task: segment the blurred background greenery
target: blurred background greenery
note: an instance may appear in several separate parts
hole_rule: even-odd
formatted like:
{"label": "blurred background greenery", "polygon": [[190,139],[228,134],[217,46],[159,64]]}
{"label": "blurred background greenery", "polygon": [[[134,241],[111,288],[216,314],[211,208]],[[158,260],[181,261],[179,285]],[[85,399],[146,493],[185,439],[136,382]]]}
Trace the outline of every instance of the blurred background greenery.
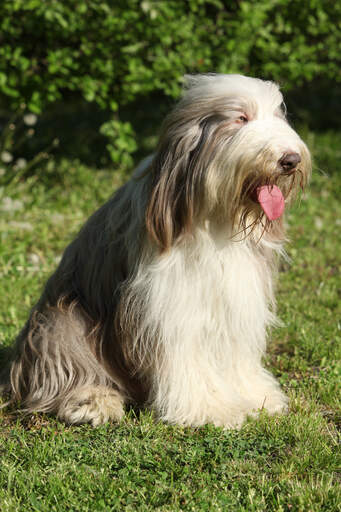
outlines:
{"label": "blurred background greenery", "polygon": [[130,169],[135,161],[154,148],[161,119],[181,92],[183,74],[209,72],[240,73],[278,81],[286,95],[289,117],[296,125],[317,131],[339,128],[341,109],[340,81],[341,27],[341,3],[327,0],[80,0],[2,0],[0,8],[0,181],[6,183],[23,179],[39,171],[44,178],[47,159],[75,159],[94,168],[110,166]]}

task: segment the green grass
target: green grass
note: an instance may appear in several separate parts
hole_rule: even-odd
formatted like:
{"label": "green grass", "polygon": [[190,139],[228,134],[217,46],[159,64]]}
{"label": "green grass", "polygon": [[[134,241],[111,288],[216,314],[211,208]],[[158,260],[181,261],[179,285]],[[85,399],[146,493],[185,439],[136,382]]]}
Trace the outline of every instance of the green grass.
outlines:
{"label": "green grass", "polygon": [[[107,425],[94,429],[88,426],[67,427],[50,417],[35,414],[19,422],[7,411],[0,412],[0,511],[128,511],[161,510],[212,511],[341,511],[340,405],[341,347],[340,269],[341,193],[341,134],[333,133],[318,136],[307,133],[306,137],[315,155],[315,170],[310,189],[288,215],[290,242],[287,249],[293,263],[282,263],[277,296],[279,314],[285,325],[272,333],[266,364],[277,377],[290,397],[290,413],[286,416],[270,418],[263,413],[259,420],[251,420],[239,431],[226,431],[209,425],[198,430],[156,423],[149,413],[130,411],[120,425]],[[125,177],[106,171],[94,173],[82,166],[65,162],[58,171],[52,165],[41,181],[0,191],[0,208],[6,196],[21,201],[14,212],[0,211],[0,349],[3,360],[7,355],[6,349],[22,325],[44,282],[55,266],[58,256],[88,215],[102,202]]]}

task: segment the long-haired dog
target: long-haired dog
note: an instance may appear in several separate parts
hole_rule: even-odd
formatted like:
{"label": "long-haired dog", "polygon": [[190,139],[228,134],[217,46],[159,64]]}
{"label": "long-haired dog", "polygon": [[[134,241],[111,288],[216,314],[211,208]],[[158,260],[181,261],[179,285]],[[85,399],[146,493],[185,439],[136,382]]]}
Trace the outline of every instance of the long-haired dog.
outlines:
{"label": "long-haired dog", "polygon": [[129,182],[89,219],[76,238],[67,248],[57,270],[50,278],[26,325],[18,337],[15,355],[7,374],[7,393],[27,411],[53,412],[68,423],[90,422],[94,425],[123,417],[125,403],[145,404],[156,412],[157,417],[172,423],[197,426],[210,422],[227,427],[239,427],[247,416],[264,407],[271,414],[286,410],[287,400],[273,376],[262,365],[268,328],[276,323],[273,282],[285,235],[282,214],[285,206],[307,182],[311,168],[309,152],[300,138],[287,122],[279,88],[274,83],[237,75],[212,75],[188,76],[183,97],[166,119],[156,153],[140,165]]}

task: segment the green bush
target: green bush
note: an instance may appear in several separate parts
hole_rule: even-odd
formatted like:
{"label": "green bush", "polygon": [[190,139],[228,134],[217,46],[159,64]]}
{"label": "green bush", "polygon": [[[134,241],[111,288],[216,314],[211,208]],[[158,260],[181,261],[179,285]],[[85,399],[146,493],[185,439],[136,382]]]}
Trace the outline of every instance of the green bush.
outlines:
{"label": "green bush", "polygon": [[274,79],[291,88],[320,76],[340,81],[340,39],[341,3],[328,0],[80,0],[2,0],[0,7],[0,103],[15,110],[24,102],[32,113],[39,114],[48,104],[69,96],[70,92],[113,112],[113,124],[105,126],[101,131],[111,138],[107,148],[115,161],[135,150],[134,134],[127,125],[120,126],[119,106],[129,105],[138,98],[160,91],[175,98],[181,90],[181,78],[184,73],[209,72],[237,72]]}

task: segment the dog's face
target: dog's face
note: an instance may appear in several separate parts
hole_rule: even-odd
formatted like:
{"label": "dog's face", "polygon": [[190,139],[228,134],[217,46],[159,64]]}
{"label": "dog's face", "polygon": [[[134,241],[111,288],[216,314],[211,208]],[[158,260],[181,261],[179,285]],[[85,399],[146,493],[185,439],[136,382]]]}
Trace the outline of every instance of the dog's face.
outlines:
{"label": "dog's face", "polygon": [[147,229],[163,249],[167,249],[181,235],[191,230],[195,222],[209,220],[225,226],[231,235],[241,230],[250,232],[252,227],[262,224],[267,232],[272,230],[284,207],[284,202],[289,202],[299,188],[306,184],[311,168],[309,152],[304,143],[287,122],[282,94],[276,84],[238,75],[199,75],[187,77],[187,88],[182,99],[165,121],[164,128],[153,164],[153,179],[149,207],[147,213]]}

